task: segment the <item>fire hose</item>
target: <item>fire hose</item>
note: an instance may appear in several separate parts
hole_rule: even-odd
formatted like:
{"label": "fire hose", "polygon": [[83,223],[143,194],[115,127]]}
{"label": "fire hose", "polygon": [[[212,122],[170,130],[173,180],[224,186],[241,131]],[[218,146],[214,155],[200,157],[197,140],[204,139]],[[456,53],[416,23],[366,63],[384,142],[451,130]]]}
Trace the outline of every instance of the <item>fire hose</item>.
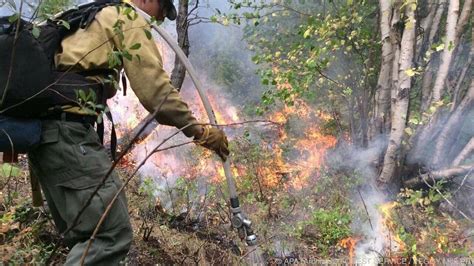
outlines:
{"label": "fire hose", "polygon": [[[241,209],[234,178],[231,171],[230,158],[223,162],[223,166],[229,192],[230,200],[230,208],[232,216],[231,221],[232,226],[237,230],[240,238],[245,240],[248,246],[255,246],[257,242],[257,238],[252,229],[251,222],[242,211]],[[209,100],[206,94],[194,68],[182,50],[174,39],[164,30],[160,27],[150,22],[152,28],[158,33],[173,50],[185,67],[197,90],[205,109],[211,123],[212,124],[217,125],[216,117]],[[136,11],[148,21],[151,21],[151,17],[143,11],[136,7]]]}
{"label": "fire hose", "polygon": [[[246,242],[248,246],[253,246],[257,244],[257,238],[252,228],[252,223],[241,210],[239,199],[237,193],[235,182],[231,170],[230,160],[228,157],[227,160],[222,162],[229,192],[230,202],[230,210],[232,215],[231,222],[233,228],[237,230],[240,238]],[[173,50],[185,67],[195,86],[207,113],[211,124],[217,125],[217,120],[209,100],[206,94],[194,68],[182,50],[174,39],[164,30],[151,22],[152,20],[148,14],[138,8],[134,7],[137,13],[146,19],[150,24],[153,30],[155,30],[166,42]]]}

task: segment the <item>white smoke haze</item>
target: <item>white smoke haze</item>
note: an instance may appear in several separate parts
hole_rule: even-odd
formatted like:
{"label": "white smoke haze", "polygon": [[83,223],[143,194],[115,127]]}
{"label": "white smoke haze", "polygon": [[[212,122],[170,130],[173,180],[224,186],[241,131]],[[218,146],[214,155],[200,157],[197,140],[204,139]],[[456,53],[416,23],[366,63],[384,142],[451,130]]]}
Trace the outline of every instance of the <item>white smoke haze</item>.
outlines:
{"label": "white smoke haze", "polygon": [[[226,121],[238,122],[251,115],[245,114],[243,109],[257,102],[263,90],[258,77],[255,73],[256,67],[251,60],[252,53],[243,39],[243,26],[224,26],[212,23],[201,23],[190,27],[190,60],[196,68],[215,109],[224,116]],[[353,214],[351,228],[354,236],[358,238],[355,250],[356,260],[376,265],[389,244],[395,250],[396,243],[388,243],[390,237],[379,207],[391,200],[383,191],[378,190],[375,181],[378,175],[377,166],[387,144],[386,136],[379,136],[365,149],[355,147],[349,143],[340,142],[335,150],[328,153],[326,157],[327,165],[337,170],[356,172],[364,183],[351,193]],[[176,192],[168,193],[177,186],[176,181],[180,178],[188,178],[197,184],[197,191],[191,193],[192,207],[197,206],[202,196],[208,193],[208,181],[223,180],[219,173],[220,163],[215,156],[210,156],[204,160],[196,158],[196,149],[193,143],[189,145],[158,153],[150,158],[139,172],[142,179],[151,178],[156,187],[156,195],[165,209],[171,210]],[[120,90],[109,103],[120,137],[138,124],[147,114],[138,101],[130,87],[125,97]],[[159,125],[146,140],[135,146],[132,152],[133,161],[140,162],[163,140],[175,132],[175,128]],[[182,87],[181,94],[199,120],[205,122],[209,121],[192,82],[187,76]],[[264,126],[256,125],[248,130],[250,142],[259,143],[264,139],[270,151],[276,145],[267,140],[275,140],[276,131]],[[298,252],[297,247],[288,237],[278,235],[271,243],[277,257],[291,256],[293,252]],[[230,11],[228,1],[203,1],[198,11],[199,16],[208,17],[215,14],[216,8],[223,12]],[[165,70],[170,74],[173,68],[175,57],[171,49],[154,33],[158,46],[163,58]],[[304,136],[302,130],[309,123],[318,123],[318,119],[304,120],[288,119],[287,130],[294,136]],[[224,56],[235,73],[226,80],[215,80],[217,68],[222,67],[214,62],[223,62]],[[291,217],[278,221],[290,225],[307,220],[312,207],[304,210],[296,210]],[[457,138],[453,145],[460,148],[465,141],[465,137],[474,135],[473,124],[466,123],[462,128],[462,138]],[[231,141],[243,135],[245,128],[224,128]],[[179,144],[189,141],[183,134],[179,134],[166,143],[163,147]],[[409,163],[428,164],[430,152],[428,146],[424,153]],[[174,22],[167,21],[162,25],[171,35],[176,35]],[[263,264],[261,250],[252,253],[252,262]],[[295,162],[302,157],[312,154],[287,154],[287,161]],[[288,189],[288,193],[294,193],[302,197],[311,195],[303,188],[302,190]],[[328,73],[333,76],[346,70],[333,67]],[[311,175],[308,183],[317,183],[317,175]],[[258,206],[244,206],[244,210],[255,210]],[[278,228],[281,225],[268,223],[268,228]],[[182,213],[191,210],[175,210]],[[351,67],[349,63],[343,65],[347,68]],[[312,167],[303,164],[302,168]],[[4,12],[0,7],[0,16]],[[189,172],[191,168],[198,171]]]}
{"label": "white smoke haze", "polygon": [[[250,59],[252,55],[244,41],[241,27],[225,27],[215,24],[203,23],[190,27],[190,59],[197,69],[209,95],[218,111],[228,114],[236,123],[240,116],[240,110],[249,102],[238,102],[243,99],[258,99],[262,89],[257,75],[245,76],[243,82],[252,82],[255,86],[240,93],[229,93],[233,88],[215,84],[211,78],[215,65],[209,64],[228,50],[232,51],[230,59],[252,70],[257,69]],[[361,238],[356,246],[356,259],[364,259],[376,263],[385,246],[388,236],[378,207],[388,201],[384,193],[376,189],[375,180],[377,174],[375,166],[387,142],[384,137],[379,137],[366,149],[355,148],[349,144],[343,144],[327,156],[329,165],[340,167],[356,172],[365,179],[366,184],[359,189],[366,205],[368,217],[357,190],[351,193],[357,215],[353,218],[352,225],[353,234]],[[172,209],[172,196],[166,192],[175,187],[177,179],[187,174],[187,170],[196,160],[192,154],[192,146],[186,146],[163,152],[152,157],[139,171],[142,178],[151,177],[157,188],[157,194],[163,207],[167,209]],[[175,129],[160,125],[148,139],[133,150],[134,159],[139,162],[163,139],[173,133]],[[192,198],[195,203],[206,191],[206,182],[215,177],[220,166],[216,160],[209,159],[205,161],[207,167],[197,174],[196,181],[201,189]],[[192,83],[187,77],[181,91],[182,97],[187,101],[197,117],[204,121],[208,121]],[[284,258],[298,252],[289,237],[277,236],[271,241],[276,256]],[[136,111],[138,103],[129,89],[129,95],[125,97],[118,95],[115,100],[115,107]],[[142,109],[137,117],[128,113],[114,115],[122,127],[130,128],[131,122],[138,123],[137,119],[145,117],[146,113]],[[174,53],[159,39],[158,44],[162,53],[166,70],[171,73],[174,61]],[[273,135],[276,131],[257,126],[249,131],[251,141],[258,142],[267,135]],[[225,11],[228,4],[223,1],[214,1],[198,11],[201,16],[214,15],[214,7]],[[300,210],[292,213],[291,219],[283,220],[289,225],[308,220],[308,210]],[[310,122],[291,118],[288,122],[289,131],[296,134]],[[182,143],[188,139],[181,135],[172,139],[166,146]],[[239,129],[225,129],[230,137],[242,135],[243,131]],[[259,250],[254,253],[252,261],[257,264],[263,260]],[[288,191],[302,196],[309,193],[304,189]],[[174,23],[164,24],[168,32],[174,33]],[[290,153],[290,160],[298,161],[299,155]],[[278,225],[269,224],[268,228],[278,228]],[[229,94],[235,94],[240,96],[234,98]],[[317,119],[313,119],[310,123],[317,123]],[[242,207],[254,209],[250,205]],[[270,149],[275,145],[268,143]],[[112,111],[118,109],[111,106]],[[213,167],[214,171],[209,172]]]}
{"label": "white smoke haze", "polygon": [[[379,207],[393,199],[388,198],[385,192],[377,189],[376,179],[378,175],[376,167],[379,159],[383,154],[387,141],[386,136],[379,136],[372,141],[366,149],[355,147],[349,143],[340,144],[338,148],[328,154],[328,164],[336,169],[354,171],[362,180],[362,185],[357,187],[352,193],[352,207],[357,211],[353,214],[351,226],[353,233],[358,239],[355,249],[355,259],[363,265],[377,265],[381,260],[387,246],[387,241],[391,241],[388,230],[384,224],[384,218],[381,213]],[[391,242],[392,251],[396,251],[396,245]]]}

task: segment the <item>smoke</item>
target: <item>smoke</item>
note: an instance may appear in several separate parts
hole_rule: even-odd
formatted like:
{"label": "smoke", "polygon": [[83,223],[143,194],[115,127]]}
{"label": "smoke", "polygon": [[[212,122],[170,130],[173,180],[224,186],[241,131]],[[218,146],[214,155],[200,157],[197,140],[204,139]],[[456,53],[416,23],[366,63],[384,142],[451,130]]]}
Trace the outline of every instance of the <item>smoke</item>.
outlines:
{"label": "smoke", "polygon": [[[241,100],[251,95],[256,98],[259,92],[253,88],[258,87],[258,78],[253,70],[254,66],[250,59],[251,55],[245,48],[245,43],[242,39],[241,28],[209,23],[199,23],[190,27],[190,60],[196,69],[214,108],[219,122],[239,122],[242,110],[247,103]],[[172,207],[173,195],[168,192],[174,190],[177,186],[176,182],[182,178],[188,178],[197,184],[197,190],[190,193],[191,201],[196,202],[207,193],[208,181],[222,180],[219,170],[221,167],[218,159],[209,153],[204,153],[205,158],[195,157],[202,156],[203,148],[197,148],[192,144],[155,154],[149,160],[139,171],[141,178],[152,178],[156,186],[157,195],[162,205],[168,209]],[[125,97],[119,93],[111,102],[111,109],[119,129],[121,135],[137,125],[139,121],[145,117],[147,113],[141,106],[130,89]],[[133,150],[134,161],[140,162],[160,143],[167,137],[174,133],[177,129],[160,125],[147,139]],[[200,122],[207,122],[208,120],[193,84],[187,75],[181,89],[181,95]],[[160,37],[154,34],[155,39],[162,55],[165,70],[170,74],[174,65],[174,54]],[[198,15],[204,17],[212,15],[216,7],[224,11],[228,3],[213,1],[198,8]],[[163,147],[180,144],[190,140],[179,134],[167,142]],[[166,21],[162,25],[171,35],[176,35],[175,28],[175,22]],[[233,136],[242,134],[240,129],[225,128],[226,133],[232,141]],[[234,72],[229,76],[225,76],[230,67]],[[190,10],[194,4],[190,3]]]}
{"label": "smoke", "polygon": [[376,180],[378,174],[376,166],[385,149],[388,139],[384,136],[380,136],[372,141],[366,149],[354,146],[348,143],[341,143],[337,148],[328,154],[328,165],[337,171],[352,172],[354,176],[362,179],[362,185],[356,187],[352,193],[352,208],[357,211],[353,214],[351,227],[353,233],[358,240],[356,245],[355,252],[356,260],[365,265],[376,265],[380,260],[380,254],[383,254],[386,247],[386,243],[389,238],[387,229],[384,224],[384,218],[378,208],[390,200],[385,193],[377,189]]}

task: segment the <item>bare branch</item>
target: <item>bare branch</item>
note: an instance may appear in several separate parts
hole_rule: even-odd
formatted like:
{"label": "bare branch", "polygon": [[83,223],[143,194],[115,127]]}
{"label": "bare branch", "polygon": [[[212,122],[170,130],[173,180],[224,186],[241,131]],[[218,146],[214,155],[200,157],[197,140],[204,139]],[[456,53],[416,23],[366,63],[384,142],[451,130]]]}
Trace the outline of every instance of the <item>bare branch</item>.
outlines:
{"label": "bare branch", "polygon": [[[465,218],[472,223],[474,221],[469,217],[465,214],[465,213],[460,210],[447,198],[446,197],[439,189],[435,186],[430,185],[425,179],[423,179],[424,183],[429,187],[432,189],[435,189],[436,192],[450,205],[456,210]],[[434,183],[435,181],[433,177],[432,176],[431,178]]]}
{"label": "bare branch", "polygon": [[[202,123],[194,124],[199,125],[205,126],[207,125],[219,127],[228,127],[239,126],[252,123],[261,123],[272,124],[277,126],[281,126],[282,124],[278,122],[273,121],[264,119],[258,119],[254,120],[250,120],[246,121],[229,123],[225,124]],[[134,144],[139,143],[150,135],[158,124],[156,123],[149,123],[145,128],[145,130],[142,130]],[[128,135],[137,136],[138,131],[142,129],[144,124],[153,116],[149,115],[138,123],[136,127],[130,131],[131,133],[126,135],[117,141],[119,143],[125,142],[123,140],[128,138]]]}
{"label": "bare branch", "polygon": [[433,171],[405,181],[404,185],[408,187],[413,187],[421,184],[424,182],[430,181],[430,178],[436,181],[442,180],[444,179],[449,180],[456,176],[463,174],[464,174],[470,171],[474,168],[474,164],[472,165],[463,165],[441,170]]}
{"label": "bare branch", "polygon": [[474,150],[474,137],[471,137],[470,141],[469,141],[463,149],[454,160],[453,162],[453,166],[457,166],[461,164]]}
{"label": "bare branch", "polygon": [[474,169],[471,169],[464,177],[461,183],[457,189],[452,193],[453,195],[457,193],[464,185],[466,180],[467,180],[467,177],[471,175],[471,174]]}
{"label": "bare branch", "polygon": [[456,32],[455,43],[458,43],[459,39],[460,39],[463,32],[463,30],[470,18],[474,0],[465,0],[462,9],[458,22],[456,26]]}

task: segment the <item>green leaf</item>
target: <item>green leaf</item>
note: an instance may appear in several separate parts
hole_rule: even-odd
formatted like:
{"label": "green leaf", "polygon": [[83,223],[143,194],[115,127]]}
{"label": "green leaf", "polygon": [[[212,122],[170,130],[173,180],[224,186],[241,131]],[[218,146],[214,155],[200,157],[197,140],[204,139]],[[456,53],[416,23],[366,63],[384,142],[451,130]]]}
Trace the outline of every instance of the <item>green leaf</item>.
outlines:
{"label": "green leaf", "polygon": [[124,58],[125,58],[130,61],[132,61],[133,57],[131,54],[126,51],[123,51],[123,54],[122,54]]}
{"label": "green leaf", "polygon": [[61,20],[59,21],[61,26],[65,27],[66,29],[70,30],[70,25],[67,21]]}
{"label": "green leaf", "polygon": [[305,39],[309,38],[311,35],[311,28],[309,28],[304,32],[303,36]]}
{"label": "green leaf", "polygon": [[40,30],[37,26],[33,26],[32,30],[32,34],[36,39],[38,38],[40,34]]}
{"label": "green leaf", "polygon": [[91,96],[91,100],[95,103],[97,102],[97,96],[95,92],[91,89],[90,88],[89,95]]}
{"label": "green leaf", "polygon": [[444,49],[445,45],[443,44],[441,44],[437,46],[436,45],[435,50],[438,52]]}
{"label": "green leaf", "polygon": [[451,41],[450,41],[448,46],[448,50],[451,51],[453,50],[455,46],[453,42]]}
{"label": "green leaf", "polygon": [[152,38],[152,34],[151,33],[148,29],[144,29],[145,34],[148,40],[150,40]]}
{"label": "green leaf", "polygon": [[19,18],[19,14],[17,13],[16,13],[12,15],[8,18],[8,20],[11,24],[12,23],[16,22]]}
{"label": "green leaf", "polygon": [[82,90],[80,90],[78,91],[79,95],[79,99],[86,100],[86,95],[84,91]]}
{"label": "green leaf", "polygon": [[103,114],[101,114],[97,116],[97,124],[101,124],[103,121]]}
{"label": "green leaf", "polygon": [[3,163],[1,170],[2,172],[1,171],[2,176],[7,177],[17,177],[20,175],[21,171],[19,168],[12,165],[8,163]]}
{"label": "green leaf", "polygon": [[136,50],[140,49],[141,45],[140,43],[137,43],[133,44],[130,48],[130,50]]}

